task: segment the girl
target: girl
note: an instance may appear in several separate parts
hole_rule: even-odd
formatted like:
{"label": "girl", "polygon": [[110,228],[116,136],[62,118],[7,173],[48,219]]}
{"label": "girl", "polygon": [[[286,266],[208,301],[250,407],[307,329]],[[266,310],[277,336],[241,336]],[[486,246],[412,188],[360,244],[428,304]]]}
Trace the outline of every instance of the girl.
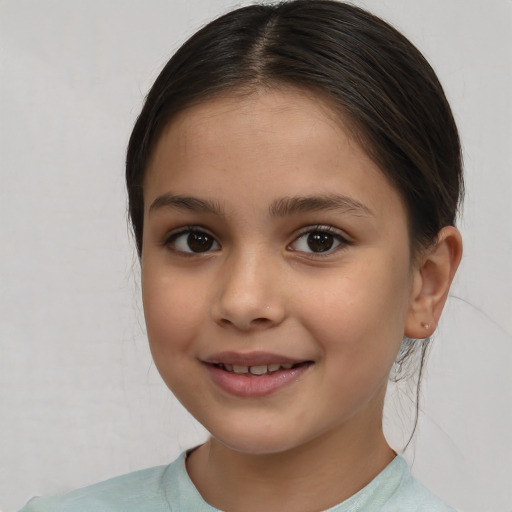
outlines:
{"label": "girl", "polygon": [[163,69],[149,93],[128,145],[126,172],[130,213],[141,263],[144,309],[150,346],[156,366],[169,388],[212,435],[206,443],[185,453],[170,465],[137,472],[58,497],[32,500],[23,511],[215,511],[374,511],[452,511],[412,477],[404,460],[389,445],[382,432],[382,412],[387,383],[394,364],[403,365],[419,351],[422,365],[428,340],[436,328],[462,252],[461,236],[454,225],[462,190],[461,159],[457,130],[445,95],[431,67],[409,41],[384,22],[357,7],[328,0],[297,0],[275,5],[256,5],[239,9],[212,22],[188,40]]}

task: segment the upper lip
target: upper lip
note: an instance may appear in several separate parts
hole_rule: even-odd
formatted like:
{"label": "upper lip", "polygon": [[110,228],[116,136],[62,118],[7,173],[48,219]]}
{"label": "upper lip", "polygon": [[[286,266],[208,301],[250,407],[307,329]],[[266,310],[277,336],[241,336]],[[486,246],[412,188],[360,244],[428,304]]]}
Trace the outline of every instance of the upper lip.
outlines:
{"label": "upper lip", "polygon": [[205,363],[212,364],[225,364],[245,366],[254,366],[274,364],[296,364],[308,361],[305,359],[299,359],[278,354],[266,352],[252,352],[244,353],[231,351],[227,351],[211,355],[201,360]]}

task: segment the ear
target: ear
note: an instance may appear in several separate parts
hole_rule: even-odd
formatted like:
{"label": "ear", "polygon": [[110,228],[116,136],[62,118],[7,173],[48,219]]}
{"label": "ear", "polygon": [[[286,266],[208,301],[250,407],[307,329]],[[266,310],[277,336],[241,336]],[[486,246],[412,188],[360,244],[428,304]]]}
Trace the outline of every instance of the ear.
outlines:
{"label": "ear", "polygon": [[462,253],[462,240],[459,232],[454,226],[446,226],[439,232],[436,242],[422,253],[414,270],[413,284],[411,292],[409,311],[405,327],[405,336],[417,339],[427,338],[432,335],[437,326],[453,279],[461,259]]}

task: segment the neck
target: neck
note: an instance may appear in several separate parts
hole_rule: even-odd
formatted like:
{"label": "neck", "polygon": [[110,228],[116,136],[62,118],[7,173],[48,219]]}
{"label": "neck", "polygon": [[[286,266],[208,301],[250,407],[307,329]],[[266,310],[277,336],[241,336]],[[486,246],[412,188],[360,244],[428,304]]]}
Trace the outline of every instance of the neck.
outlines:
{"label": "neck", "polygon": [[234,451],[213,438],[193,452],[187,460],[188,473],[206,502],[221,510],[250,512],[264,510],[270,512],[283,510],[283,503],[286,503],[286,509],[301,512],[327,509],[347,499],[365,486],[393,460],[395,454],[385,440],[380,422],[377,428],[365,428],[357,424],[328,433],[301,446],[282,453],[266,454],[248,454]]}

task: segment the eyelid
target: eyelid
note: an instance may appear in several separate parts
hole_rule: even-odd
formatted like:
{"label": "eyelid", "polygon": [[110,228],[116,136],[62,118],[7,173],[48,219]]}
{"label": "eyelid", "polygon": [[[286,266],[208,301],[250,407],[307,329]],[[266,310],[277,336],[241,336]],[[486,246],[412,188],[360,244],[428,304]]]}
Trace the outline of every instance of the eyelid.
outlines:
{"label": "eyelid", "polygon": [[[293,241],[286,247],[291,251],[315,257],[326,257],[340,250],[353,243],[349,236],[343,231],[330,225],[315,224],[301,228],[294,236]],[[173,229],[166,233],[161,243],[161,245],[178,254],[187,256],[191,255],[196,256],[206,255],[212,252],[219,250],[221,246],[216,236],[206,227],[199,225],[186,225]],[[339,244],[333,248],[323,252],[314,252],[300,251],[291,246],[304,236],[314,232],[329,233],[338,240]],[[173,247],[173,243],[178,237],[195,232],[203,233],[211,237],[219,248],[207,250],[203,252],[183,251]]]}
{"label": "eyelid", "polygon": [[[208,229],[200,225],[186,225],[173,229],[166,233],[161,243],[162,246],[171,250],[177,254],[189,256],[197,256],[206,255],[220,249],[220,244],[215,235]],[[184,251],[179,250],[172,246],[173,242],[179,237],[183,235],[194,233],[203,233],[211,237],[219,249],[215,249],[202,252]]]}
{"label": "eyelid", "polygon": [[[330,225],[322,225],[318,224],[301,228],[295,236],[292,242],[288,246],[292,251],[303,254],[306,254],[310,257],[325,257],[331,255],[336,252],[343,249],[347,246],[353,243],[350,237],[343,231]],[[304,236],[315,232],[328,233],[337,238],[340,244],[333,248],[323,252],[313,252],[300,251],[292,248],[291,246]]]}

